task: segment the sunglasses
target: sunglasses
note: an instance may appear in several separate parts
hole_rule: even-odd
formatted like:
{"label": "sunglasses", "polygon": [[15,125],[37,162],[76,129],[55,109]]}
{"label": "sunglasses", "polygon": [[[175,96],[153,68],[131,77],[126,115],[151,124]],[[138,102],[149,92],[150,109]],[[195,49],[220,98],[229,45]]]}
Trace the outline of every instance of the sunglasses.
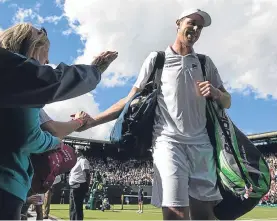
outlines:
{"label": "sunglasses", "polygon": [[45,34],[47,37],[47,32],[45,28],[43,26],[39,31],[40,34],[41,32]]}

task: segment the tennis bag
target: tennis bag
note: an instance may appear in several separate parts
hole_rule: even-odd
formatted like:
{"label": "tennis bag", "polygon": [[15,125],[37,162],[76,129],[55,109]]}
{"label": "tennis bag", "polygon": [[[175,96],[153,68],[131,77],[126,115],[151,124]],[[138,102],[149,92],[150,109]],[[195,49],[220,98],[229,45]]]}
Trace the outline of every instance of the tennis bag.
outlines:
{"label": "tennis bag", "polygon": [[71,147],[62,143],[61,142],[60,148],[46,152],[42,154],[36,155],[31,155],[31,161],[34,168],[34,174],[31,187],[32,191],[36,193],[44,193],[51,188],[54,183],[56,176],[57,176],[70,171],[75,165],[77,161],[77,156],[74,149]]}
{"label": "tennis bag", "polygon": [[162,69],[163,69],[165,57],[164,52],[157,52],[157,55],[153,70],[150,76],[144,89],[136,94],[128,101],[120,115],[117,120],[111,132],[110,139],[111,143],[117,144],[119,149],[127,151],[134,153],[138,153],[139,156],[143,156],[152,146],[152,134],[153,126],[154,122],[155,110],[157,103],[157,96],[159,89],[159,85],[160,79],[157,78],[156,71]]}
{"label": "tennis bag", "polygon": [[[207,104],[206,108],[207,112],[207,128],[210,139],[215,151],[215,158],[217,166],[218,184],[223,200],[214,208],[214,212],[217,219],[222,220],[235,220],[253,209],[270,189],[271,179],[269,168],[261,153],[255,146],[233,123],[224,110],[219,107],[215,101],[207,100]],[[206,81],[205,60],[205,55],[198,55],[201,65],[204,78]]]}

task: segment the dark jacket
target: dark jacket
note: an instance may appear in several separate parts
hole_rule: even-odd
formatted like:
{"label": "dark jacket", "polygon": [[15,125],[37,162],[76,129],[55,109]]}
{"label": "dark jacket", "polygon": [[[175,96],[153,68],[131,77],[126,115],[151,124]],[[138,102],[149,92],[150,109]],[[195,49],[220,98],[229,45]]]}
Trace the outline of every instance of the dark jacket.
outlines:
{"label": "dark jacket", "polygon": [[35,59],[29,59],[1,48],[0,49],[0,107],[41,107],[47,104],[72,98],[82,95],[94,89],[100,81],[101,75],[96,67],[92,65],[73,65],[69,66],[61,62],[54,70],[51,66],[45,65],[40,65]]}

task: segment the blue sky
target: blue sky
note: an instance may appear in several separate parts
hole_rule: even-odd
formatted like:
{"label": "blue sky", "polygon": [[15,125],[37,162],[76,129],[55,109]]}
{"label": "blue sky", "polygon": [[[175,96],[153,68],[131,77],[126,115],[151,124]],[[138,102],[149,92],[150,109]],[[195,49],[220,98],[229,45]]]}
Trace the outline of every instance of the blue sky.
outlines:
{"label": "blue sky", "polygon": [[[85,63],[91,59],[88,55],[90,51],[90,45],[95,47],[95,53],[102,49],[101,35],[100,31],[106,32],[111,26],[113,31],[124,23],[130,34],[134,30],[129,24],[125,24],[126,19],[122,19],[120,14],[114,19],[112,25],[107,21],[106,17],[102,15],[104,24],[109,24],[99,26],[100,19],[91,24],[98,28],[87,30],[83,27],[90,27],[89,19],[90,13],[75,3],[84,1],[74,1],[42,0],[22,0],[18,1],[8,0],[0,0],[0,28],[5,29],[20,21],[26,21],[46,28],[51,42],[50,55],[50,63],[57,65],[60,61],[70,64],[83,61]],[[231,48],[225,55],[226,60],[223,60],[220,53],[216,54],[214,50],[210,50],[207,45],[202,43],[196,49],[201,49],[208,54],[212,54],[216,65],[218,64],[219,70],[227,86],[232,88],[232,106],[228,113],[235,123],[240,128],[246,133],[258,133],[277,130],[277,116],[276,114],[277,106],[276,102],[277,94],[271,79],[276,79],[277,74],[276,69],[262,73],[257,73],[252,70],[253,75],[249,75],[244,66],[239,69],[231,59],[237,54],[243,58],[243,54],[250,56],[244,51],[239,51],[233,52]],[[139,65],[151,50],[157,50],[154,42],[148,49],[146,46],[150,45],[147,39],[140,30],[136,35],[141,37],[132,50],[139,49],[140,55],[135,62],[133,58],[131,63],[122,67],[118,64],[114,67],[117,74],[106,75],[104,83],[99,85],[93,94],[93,99],[84,101],[94,103],[95,114],[104,110],[121,98],[127,95],[134,82],[139,70]],[[129,56],[128,47],[132,48],[132,44],[126,46],[127,36],[124,42],[124,30],[119,34],[112,36],[110,33],[110,43],[115,38],[119,40],[117,44],[108,43],[107,36],[103,37],[108,45],[112,45],[121,49],[119,57],[122,53],[125,61],[130,62],[129,59],[125,59]],[[165,47],[175,39],[165,36],[168,40],[162,45]],[[83,108],[83,103],[74,103],[75,108],[79,105],[78,110]],[[83,7],[91,7],[91,14],[95,9],[88,2]],[[97,41],[101,42],[101,47],[96,47],[97,43],[91,41]],[[204,42],[208,37],[209,33],[205,33]],[[230,45],[236,46],[236,42],[230,42]],[[260,67],[256,67],[255,70],[265,70]],[[267,74],[271,74],[269,79],[266,82]],[[57,118],[60,112],[54,112]],[[246,84],[244,79],[251,79]],[[125,48],[121,47],[120,42],[125,45]],[[253,49],[248,49],[249,53],[253,52]],[[251,70],[251,63],[248,58],[249,65]],[[104,2],[100,7],[105,8]],[[270,57],[270,53],[263,55]],[[267,68],[267,63],[262,64]],[[225,7],[223,4],[217,7]],[[80,17],[83,11],[84,17]],[[110,72],[114,72],[111,66]],[[267,86],[267,82],[272,83]],[[90,104],[86,104],[88,109]],[[107,133],[101,137],[106,137]],[[152,30],[147,29],[148,33]],[[242,70],[241,74],[238,70]],[[145,50],[142,49],[145,45]],[[76,14],[74,11],[76,7]]]}

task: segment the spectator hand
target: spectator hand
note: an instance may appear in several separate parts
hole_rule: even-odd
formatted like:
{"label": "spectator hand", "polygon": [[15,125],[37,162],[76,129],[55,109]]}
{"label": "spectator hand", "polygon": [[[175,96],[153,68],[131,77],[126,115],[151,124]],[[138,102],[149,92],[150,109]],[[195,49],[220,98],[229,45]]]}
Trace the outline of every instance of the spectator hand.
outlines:
{"label": "spectator hand", "polygon": [[94,58],[93,62],[92,60],[92,65],[95,65],[101,74],[106,70],[109,66],[118,56],[118,52],[114,51],[108,51],[101,53],[101,54]]}
{"label": "spectator hand", "polygon": [[37,195],[33,195],[27,198],[27,202],[31,204],[36,205],[39,203],[41,198],[39,198],[41,197]]}

